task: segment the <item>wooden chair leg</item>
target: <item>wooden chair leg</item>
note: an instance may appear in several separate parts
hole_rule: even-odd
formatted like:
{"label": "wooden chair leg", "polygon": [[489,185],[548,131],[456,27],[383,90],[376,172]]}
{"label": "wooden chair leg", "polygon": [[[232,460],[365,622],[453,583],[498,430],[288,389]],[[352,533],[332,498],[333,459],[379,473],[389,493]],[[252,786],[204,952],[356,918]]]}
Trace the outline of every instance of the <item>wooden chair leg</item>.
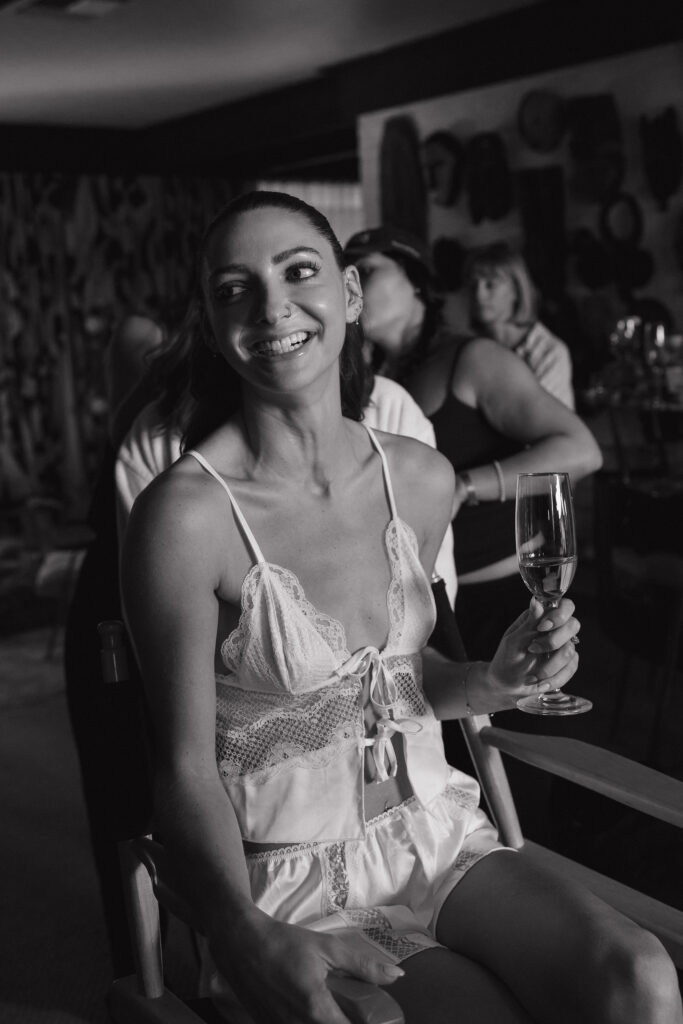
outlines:
{"label": "wooden chair leg", "polygon": [[119,844],[119,852],[128,916],[136,962],[136,972],[142,993],[149,999],[158,999],[164,992],[162,947],[158,904],[147,869],[137,855],[132,841],[124,841]]}

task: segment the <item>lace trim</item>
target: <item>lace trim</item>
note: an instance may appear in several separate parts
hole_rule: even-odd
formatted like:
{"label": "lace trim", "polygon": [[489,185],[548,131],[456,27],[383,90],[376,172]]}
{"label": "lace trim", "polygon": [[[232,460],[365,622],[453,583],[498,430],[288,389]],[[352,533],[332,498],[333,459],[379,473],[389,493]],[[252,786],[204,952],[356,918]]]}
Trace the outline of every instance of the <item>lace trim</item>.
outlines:
{"label": "lace trim", "polygon": [[376,943],[388,954],[400,961],[422,950],[423,945],[407,937],[395,934],[388,919],[380,910],[359,908],[344,910],[344,918],[350,923],[360,928],[369,939]]}
{"label": "lace trim", "polygon": [[[391,578],[386,598],[389,624],[389,636],[387,647],[401,642],[405,617],[405,597],[402,576],[401,543],[401,537],[396,520],[392,520],[388,525],[385,534],[385,542],[391,567]],[[407,524],[403,524],[405,529],[410,531],[417,548],[417,543],[414,532]]]}
{"label": "lace trim", "polygon": [[238,625],[221,644],[221,657],[227,668],[236,671],[240,663],[244,646],[249,634],[250,617],[255,605],[255,599],[265,568],[278,579],[288,597],[293,601],[336,655],[345,660],[351,655],[346,646],[346,637],[343,625],[336,619],[317,610],[306,597],[303,587],[295,574],[286,568],[268,563],[256,563],[248,572],[243,581],[241,593],[241,612]]}
{"label": "lace trim", "polygon": [[267,850],[260,852],[249,853],[245,855],[247,863],[264,864],[275,864],[284,862],[293,857],[315,855],[320,851],[322,845],[318,842],[310,841],[293,844],[273,850]]}
{"label": "lace trim", "polygon": [[[221,657],[226,667],[232,671],[237,671],[249,632],[249,619],[254,607],[254,600],[265,567],[278,578],[286,592],[332,650],[342,661],[350,658],[344,626],[339,620],[319,611],[307,598],[302,584],[293,572],[283,567],[269,563],[257,563],[246,573],[241,590],[241,612],[238,625],[221,644]],[[385,649],[393,646],[401,640],[405,611],[405,596],[403,591],[401,549],[403,542],[416,554],[420,551],[416,535],[410,525],[399,518],[390,520],[385,532],[385,544],[391,568],[391,578],[387,594],[387,605],[389,624],[389,633]]]}
{"label": "lace trim", "polygon": [[344,909],[349,896],[350,884],[346,866],[345,843],[340,842],[327,847],[325,851],[326,901],[327,905],[325,913],[330,915]]}
{"label": "lace trim", "polygon": [[470,850],[462,849],[456,858],[454,867],[457,870],[465,872],[475,863],[484,856],[486,855],[486,851],[478,850]]}
{"label": "lace trim", "polygon": [[471,812],[477,809],[479,805],[478,797],[471,792],[462,788],[452,785],[448,785],[444,791],[444,796],[449,802],[454,804],[467,812]]}
{"label": "lace trim", "polygon": [[[217,686],[216,757],[221,776],[229,783],[247,775],[263,783],[278,772],[300,767],[309,768],[325,767],[351,745],[361,745],[365,735],[362,701],[362,683],[356,680],[344,686],[339,682],[315,691],[295,695],[286,693],[255,693],[226,684]],[[385,659],[390,664],[397,692],[393,713],[398,718],[420,718],[426,713],[426,703],[421,688],[420,655],[399,655]]]}

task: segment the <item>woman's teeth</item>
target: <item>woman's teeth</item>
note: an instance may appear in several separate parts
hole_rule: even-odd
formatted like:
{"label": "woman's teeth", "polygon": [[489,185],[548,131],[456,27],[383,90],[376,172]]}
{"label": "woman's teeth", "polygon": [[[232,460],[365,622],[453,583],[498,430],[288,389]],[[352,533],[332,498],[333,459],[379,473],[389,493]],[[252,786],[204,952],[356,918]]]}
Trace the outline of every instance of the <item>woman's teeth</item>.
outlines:
{"label": "woman's teeth", "polygon": [[269,356],[286,354],[301,346],[310,336],[308,332],[300,331],[282,338],[272,339],[260,342],[256,345],[254,350],[257,355],[264,355]]}

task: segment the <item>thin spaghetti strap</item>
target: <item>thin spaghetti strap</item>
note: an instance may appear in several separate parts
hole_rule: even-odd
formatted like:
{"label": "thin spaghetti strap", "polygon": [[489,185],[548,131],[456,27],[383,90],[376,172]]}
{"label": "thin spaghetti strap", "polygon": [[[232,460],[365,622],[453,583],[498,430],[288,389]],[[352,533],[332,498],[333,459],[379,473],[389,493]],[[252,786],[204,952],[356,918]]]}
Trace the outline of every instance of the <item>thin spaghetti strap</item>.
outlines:
{"label": "thin spaghetti strap", "polygon": [[367,424],[363,424],[369,435],[373,446],[379,455],[382,463],[384,480],[390,507],[392,519],[396,520],[398,517],[394,494],[386,456],[371,427]]}
{"label": "thin spaghetti strap", "polygon": [[246,538],[247,542],[251,549],[254,560],[259,563],[264,563],[265,559],[261,550],[241,510],[228,485],[211,465],[201,454],[194,450],[188,450],[184,453],[193,457],[224,489],[228,497],[234,513]]}

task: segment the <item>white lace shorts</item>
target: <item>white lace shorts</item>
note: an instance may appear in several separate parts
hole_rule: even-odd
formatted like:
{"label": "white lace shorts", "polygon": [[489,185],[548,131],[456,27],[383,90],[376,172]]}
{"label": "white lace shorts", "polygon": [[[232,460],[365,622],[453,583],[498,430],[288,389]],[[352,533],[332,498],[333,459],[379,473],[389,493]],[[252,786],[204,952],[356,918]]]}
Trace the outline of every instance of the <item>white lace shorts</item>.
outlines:
{"label": "white lace shorts", "polygon": [[[479,787],[474,779],[452,768],[449,783],[426,811],[414,797],[369,821],[365,839],[331,843],[301,844],[246,856],[253,899],[257,906],[275,919],[335,935],[374,958],[395,964],[427,948],[440,945],[434,937],[439,913],[450,892],[467,870],[490,852],[504,848],[498,841],[496,830],[479,806]],[[228,986],[208,961],[204,963],[204,988],[221,1009],[235,1013]]]}

